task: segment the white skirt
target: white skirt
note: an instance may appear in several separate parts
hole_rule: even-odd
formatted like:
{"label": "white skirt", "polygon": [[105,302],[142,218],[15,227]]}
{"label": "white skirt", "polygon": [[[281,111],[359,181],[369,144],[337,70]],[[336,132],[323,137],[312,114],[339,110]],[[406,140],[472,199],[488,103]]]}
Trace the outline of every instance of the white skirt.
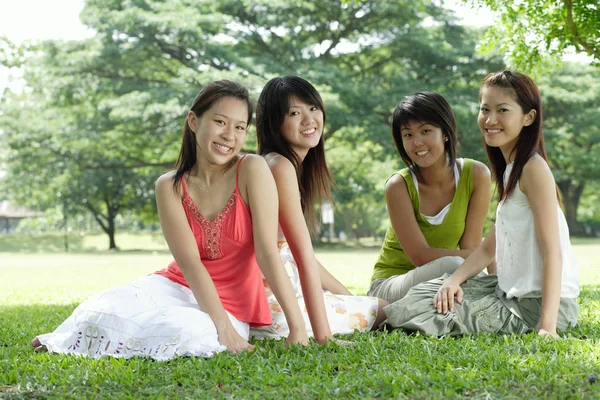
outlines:
{"label": "white skirt", "polygon": [[[323,290],[323,296],[327,317],[332,334],[350,334],[356,331],[366,331],[372,328],[376,319],[378,310],[378,301],[377,297],[339,295]],[[249,331],[252,337],[261,339],[268,338],[278,339],[287,337],[289,333],[289,327],[281,307],[263,275],[263,280],[273,320],[272,326],[254,327]],[[287,244],[281,247],[280,254],[282,261],[292,285],[306,326],[308,335],[312,337],[313,333],[303,295],[296,263]]]}
{"label": "white skirt", "polygon": [[[58,327],[54,332],[38,336],[39,341],[51,352],[83,355],[98,358],[105,356],[128,358],[136,356],[148,357],[160,361],[170,360],[178,356],[193,356],[210,357],[215,353],[223,351],[227,348],[219,343],[216,328],[210,316],[201,310],[190,289],[159,275],[149,275],[124,286],[113,288],[87,299],[74,310],[73,314]],[[249,324],[239,321],[229,313],[228,314],[234,328],[244,339],[249,340]]]}

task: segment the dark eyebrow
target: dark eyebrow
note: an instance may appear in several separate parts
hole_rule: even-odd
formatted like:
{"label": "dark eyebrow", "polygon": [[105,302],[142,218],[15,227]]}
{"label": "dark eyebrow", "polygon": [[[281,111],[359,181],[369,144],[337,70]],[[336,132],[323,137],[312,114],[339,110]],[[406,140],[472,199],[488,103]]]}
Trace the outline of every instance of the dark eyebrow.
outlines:
{"label": "dark eyebrow", "polygon": [[[419,125],[417,129],[418,129],[424,126],[425,125],[433,125],[427,122],[425,122],[420,125]],[[410,130],[410,128],[406,126],[402,128],[401,127],[401,132],[405,130]]]}
{"label": "dark eyebrow", "polygon": [[[301,105],[290,105],[289,107],[290,109],[293,108],[301,108]],[[317,107],[317,105],[316,104],[304,103],[305,104],[310,107]]]}
{"label": "dark eyebrow", "polygon": [[[501,103],[497,105],[497,107],[505,105],[510,106],[512,105],[508,103]],[[480,107],[481,106],[485,106],[489,107],[490,106],[485,103],[481,103]]]}
{"label": "dark eyebrow", "polygon": [[[228,116],[223,114],[217,113],[213,114],[215,116],[220,116],[225,118],[229,120],[232,119]],[[239,120],[241,121],[237,121],[237,123],[242,123],[247,124],[247,121],[243,120]]]}

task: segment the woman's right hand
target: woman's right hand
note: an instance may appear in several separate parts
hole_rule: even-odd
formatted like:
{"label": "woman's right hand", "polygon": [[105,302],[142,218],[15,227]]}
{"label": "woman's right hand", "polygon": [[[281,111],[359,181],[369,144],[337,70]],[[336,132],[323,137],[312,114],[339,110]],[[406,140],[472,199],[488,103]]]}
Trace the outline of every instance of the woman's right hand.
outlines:
{"label": "woman's right hand", "polygon": [[218,337],[219,343],[227,347],[228,351],[234,354],[236,354],[246,350],[252,351],[254,348],[254,346],[250,344],[243,338],[239,335],[235,329],[231,326],[220,330],[218,330]]}
{"label": "woman's right hand", "polygon": [[446,279],[438,291],[433,300],[433,304],[436,309],[438,313],[445,313],[454,311],[455,296],[457,304],[462,304],[463,298],[463,291],[459,284],[451,278],[453,277],[451,276],[447,279]]}
{"label": "woman's right hand", "polygon": [[302,331],[302,330],[293,331],[295,330],[290,330],[290,332],[287,337],[285,343],[286,348],[288,348],[292,345],[298,344],[301,345],[306,346],[310,343],[309,342],[308,336],[306,330]]}

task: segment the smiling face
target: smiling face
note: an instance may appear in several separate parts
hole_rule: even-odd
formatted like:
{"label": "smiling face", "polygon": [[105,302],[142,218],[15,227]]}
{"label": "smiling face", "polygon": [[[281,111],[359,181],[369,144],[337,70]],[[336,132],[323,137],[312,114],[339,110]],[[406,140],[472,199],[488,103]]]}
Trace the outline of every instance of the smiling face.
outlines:
{"label": "smiling face", "polygon": [[285,115],[280,129],[281,133],[292,149],[299,157],[304,158],[310,149],[317,146],[321,138],[323,131],[323,111],[316,105],[308,104],[292,95],[289,100],[289,110]]}
{"label": "smiling face", "polygon": [[402,145],[409,158],[420,168],[425,168],[437,163],[446,164],[445,143],[446,139],[441,128],[430,123],[411,120],[401,128]]}
{"label": "smiling face", "polygon": [[206,159],[209,163],[213,164],[222,165],[227,163],[240,152],[245,140],[248,121],[248,107],[246,102],[237,98],[231,97],[225,97],[215,103],[199,117],[192,111],[188,114],[188,122],[191,129],[196,135],[197,147],[197,157]]}
{"label": "smiling face", "polygon": [[536,111],[532,109],[525,114],[521,107],[515,100],[510,90],[495,86],[486,86],[482,88],[480,96],[480,110],[478,116],[478,124],[488,146],[500,148],[507,161],[517,142],[519,136],[524,126],[529,126],[535,121]]}

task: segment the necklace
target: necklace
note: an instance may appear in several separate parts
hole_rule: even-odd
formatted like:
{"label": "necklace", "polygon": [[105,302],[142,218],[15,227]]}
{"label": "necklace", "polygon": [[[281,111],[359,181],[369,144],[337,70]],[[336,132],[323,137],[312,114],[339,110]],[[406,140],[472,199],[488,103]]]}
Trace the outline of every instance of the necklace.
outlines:
{"label": "necklace", "polygon": [[218,182],[212,185],[204,187],[198,182],[197,177],[193,177],[194,179],[190,181],[200,190],[200,191],[205,193],[210,192],[219,187],[222,183],[226,174],[229,170],[229,168],[226,168]]}

